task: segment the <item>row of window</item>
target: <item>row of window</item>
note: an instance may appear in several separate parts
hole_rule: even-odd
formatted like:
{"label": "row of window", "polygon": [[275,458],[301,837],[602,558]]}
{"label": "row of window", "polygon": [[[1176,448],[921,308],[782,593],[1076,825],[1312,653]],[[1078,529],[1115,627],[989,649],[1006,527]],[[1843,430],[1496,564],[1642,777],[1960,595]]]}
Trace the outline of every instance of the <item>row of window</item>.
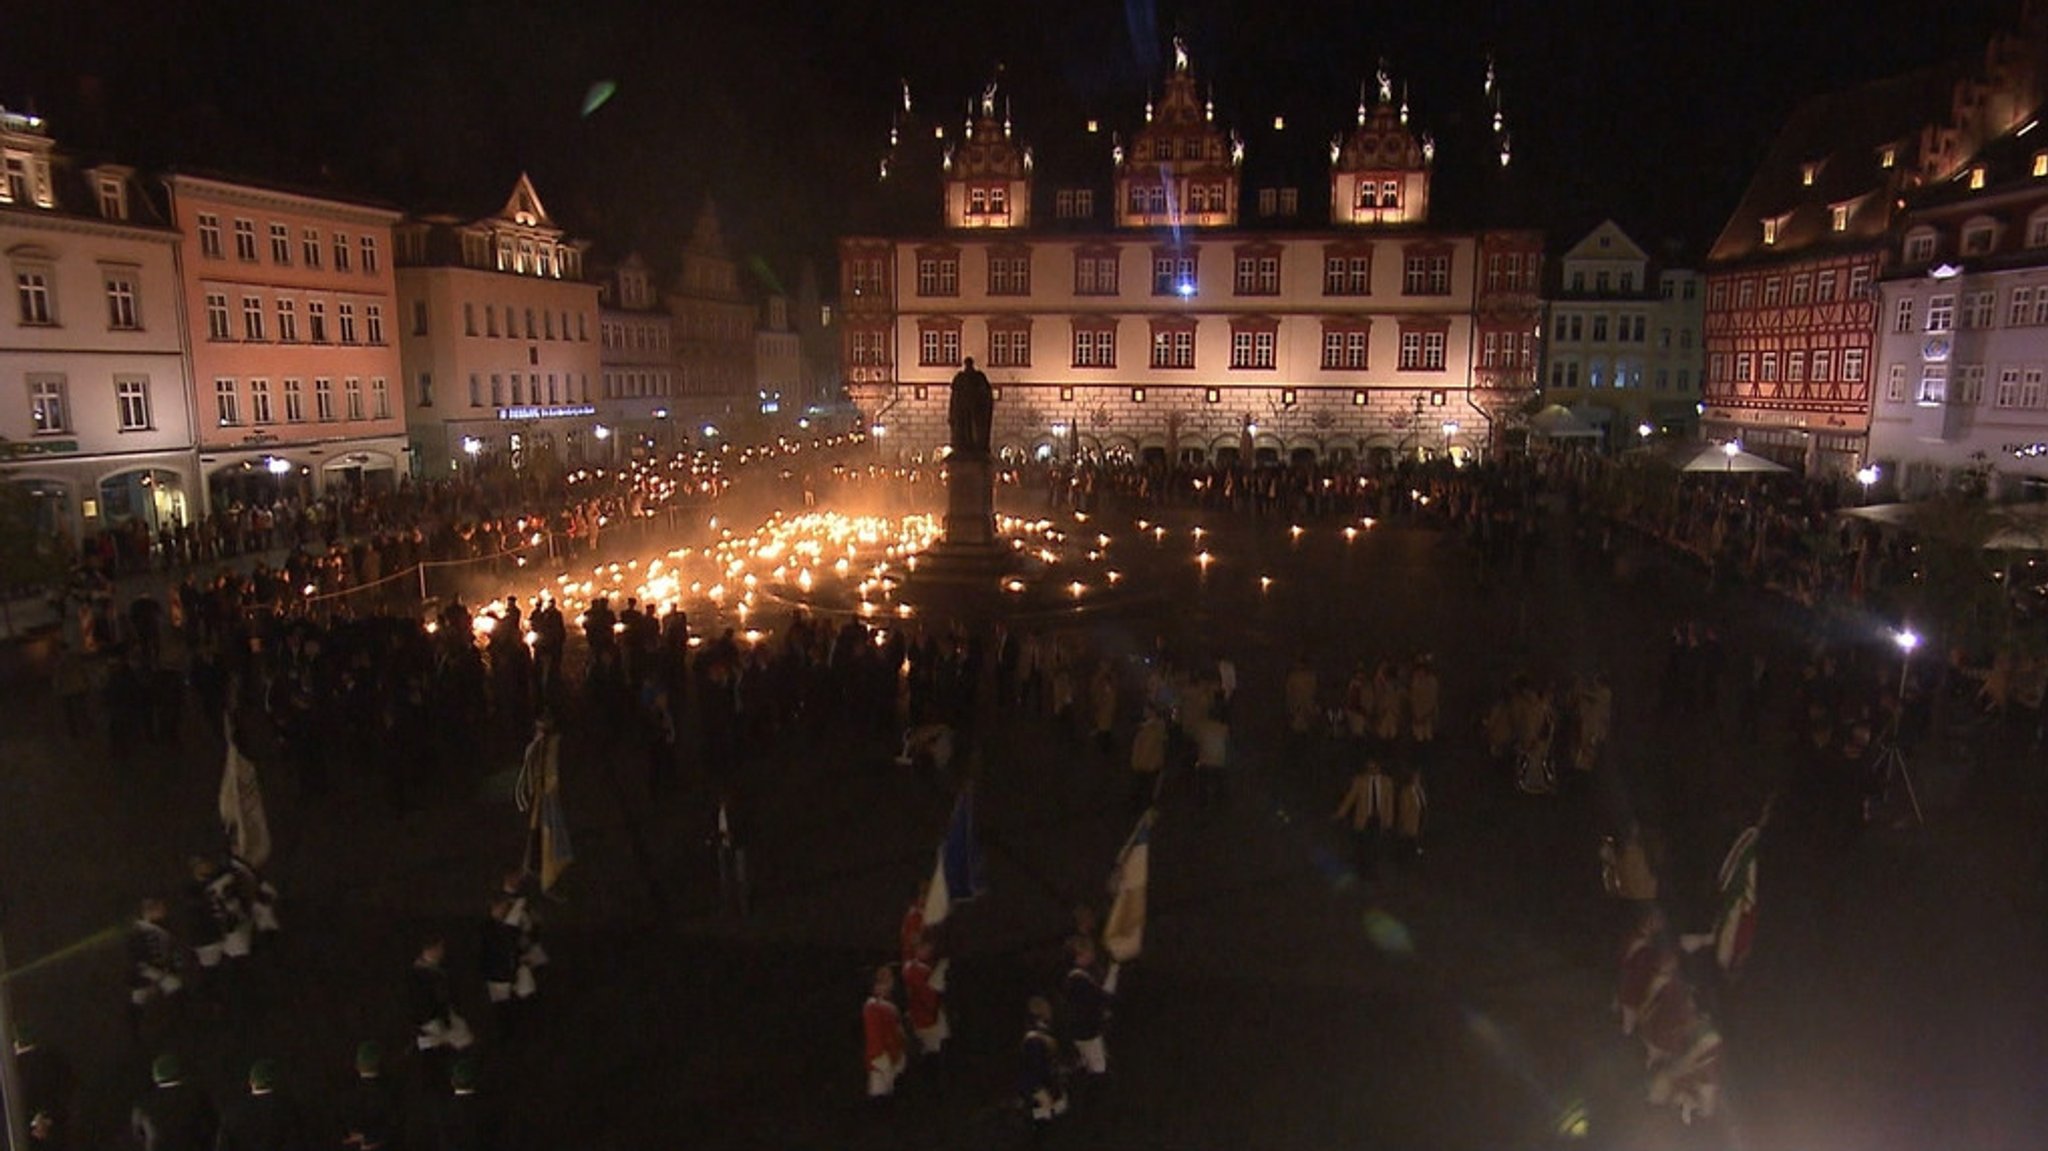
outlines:
{"label": "row of window", "polygon": [[[1990,368],[1983,364],[1926,363],[1920,367],[1920,374],[1911,398],[1916,404],[1974,407],[1984,403]],[[2002,365],[1997,368],[1996,382],[1991,392],[1992,406],[1999,409],[2022,409],[2037,410],[2048,408],[2048,378],[2040,365]],[[1907,402],[1909,371],[1906,363],[1893,363],[1888,366],[1886,399],[1894,404]]]}
{"label": "row of window", "polygon": [[[1198,258],[1194,253],[1155,253],[1152,262],[1152,295],[1190,297],[1199,291]],[[1403,296],[1447,296],[1451,291],[1449,254],[1409,254],[1403,261]],[[1324,260],[1324,296],[1362,296],[1371,294],[1371,256],[1363,254],[1329,254]],[[1234,261],[1233,291],[1236,296],[1277,296],[1281,289],[1281,260],[1278,254],[1239,255]],[[1120,293],[1118,255],[1083,251],[1074,256],[1074,295],[1103,296]],[[1028,296],[1031,292],[1031,262],[1029,256],[992,254],[987,261],[987,294],[995,296]],[[922,297],[957,297],[960,293],[960,263],[958,255],[920,256],[916,264],[917,294]],[[851,289],[856,296],[881,294],[885,286],[885,260],[881,256],[851,260]],[[1530,272],[1520,271],[1520,254],[1508,256],[1514,265],[1489,269],[1490,290],[1532,289],[1536,257],[1529,257]]]}
{"label": "row of window", "polygon": [[666,370],[647,370],[643,371],[603,372],[602,385],[603,394],[606,399],[645,397],[669,397],[674,394],[671,373]]}
{"label": "row of window", "polygon": [[[55,373],[29,373],[26,377],[33,433],[38,436],[69,434],[73,429],[68,377]],[[112,377],[111,383],[115,393],[118,430],[124,432],[148,431],[154,428],[149,377],[145,375],[124,374]]]}
{"label": "row of window", "polygon": [[[1118,325],[1115,320],[1092,320],[1072,324],[1071,365],[1076,368],[1116,368]],[[1324,370],[1366,370],[1369,366],[1369,331],[1361,324],[1328,324],[1323,331],[1320,366]],[[1148,366],[1158,369],[1195,369],[1195,324],[1177,320],[1171,326],[1155,325]],[[1442,330],[1408,330],[1399,333],[1397,367],[1404,371],[1443,371],[1446,365],[1447,333]],[[1245,370],[1269,370],[1277,367],[1277,330],[1237,328],[1231,334],[1230,368]],[[1024,327],[991,327],[986,359],[990,368],[1032,367],[1031,332]],[[958,366],[962,361],[962,330],[958,325],[926,326],[919,333],[919,365],[929,367]],[[887,329],[858,329],[850,332],[850,358],[854,366],[885,366],[889,361]],[[1524,367],[1533,365],[1533,338],[1526,335],[1505,347],[1490,333],[1487,367]]]}
{"label": "row of window", "polygon": [[[1611,387],[1618,390],[1643,388],[1643,371],[1640,364],[1632,362],[1619,362],[1611,366],[1602,358],[1588,362],[1583,385],[1590,389],[1605,389]],[[1575,360],[1554,361],[1550,368],[1549,386],[1553,389],[1576,389],[1581,386],[1580,365]],[[1671,391],[1674,373],[1668,368],[1658,368],[1653,379],[1654,390],[1658,392]],[[1690,369],[1682,368],[1676,371],[1676,387],[1680,392],[1691,391],[1693,381]]]}
{"label": "row of window", "polygon": [[[1760,290],[1763,307],[1777,307],[1787,302],[1793,306],[1836,301],[1841,283],[1839,270],[1830,269],[1817,272],[1802,272],[1791,275],[1747,276],[1734,280],[1734,307],[1745,309],[1756,307]],[[1848,281],[1848,298],[1858,298],[1868,294],[1872,283],[1870,266],[1860,265],[1850,269]],[[1729,280],[1716,280],[1710,288],[1709,308],[1718,311],[1728,307],[1730,297]],[[1789,301],[1785,300],[1789,283]]]}
{"label": "row of window", "polygon": [[[1929,297],[1924,316],[1924,330],[1928,332],[1947,332],[1955,329],[1982,330],[1998,326],[1997,293],[1986,288],[1961,294],[1959,310],[1957,294],[1942,294]],[[2048,285],[2013,287],[2007,294],[2004,324],[2009,327],[2048,326]],[[1899,299],[1895,305],[1893,331],[1901,334],[1915,331],[1916,300],[1909,297]]]}
{"label": "row of window", "polygon": [[[299,300],[280,296],[273,301],[274,311],[266,312],[264,299],[260,295],[246,294],[239,299],[239,330],[226,291],[207,291],[204,300],[208,339],[214,341],[277,342],[282,343],[301,343]],[[382,345],[386,342],[381,304],[363,303],[361,309],[362,326],[358,328],[358,307],[355,301],[335,301],[335,326],[331,339],[328,323],[328,300],[316,298],[305,298],[303,342]],[[274,316],[274,329],[267,321]]]}
{"label": "row of window", "polygon": [[[1861,348],[1839,349],[1839,378],[1835,375],[1837,348],[1818,348],[1785,352],[1768,351],[1759,353],[1741,352],[1733,354],[1733,378],[1737,383],[1760,382],[1859,382],[1864,378],[1866,351]],[[1715,378],[1725,379],[1729,356],[1725,353],[1716,353],[1712,358],[1710,373]],[[1782,380],[1780,374],[1781,361],[1784,369]]]}
{"label": "row of window", "polygon": [[[1987,218],[1976,218],[1965,224],[1961,231],[1957,252],[1961,257],[1989,255],[1996,247],[2005,227],[1997,221]],[[1903,241],[1902,253],[1906,265],[1924,265],[1935,261],[1939,247],[1939,235],[1930,225],[1908,231]],[[2042,210],[2029,217],[2024,234],[2024,247],[2030,249],[2048,248],[2048,210]]]}
{"label": "row of window", "polygon": [[[262,378],[246,380],[247,418],[245,422],[243,381],[223,376],[214,381],[216,423],[222,427],[265,426],[277,423],[270,380]],[[342,381],[344,420],[390,419],[392,412],[387,381],[380,376],[369,381],[370,416],[366,417],[364,380],[351,376]],[[306,422],[304,381],[297,378],[282,379],[283,423],[292,424]],[[324,423],[337,420],[334,381],[325,377],[313,379],[313,420]]]}
{"label": "row of window", "polygon": [[[468,380],[468,401],[471,408],[484,408],[487,394],[490,407],[509,406],[517,407],[582,403],[587,404],[593,402],[588,374],[572,376],[568,373],[489,373],[486,394],[486,377],[481,373],[471,373]],[[417,378],[420,407],[433,407],[433,381],[430,373],[422,372]]]}
{"label": "row of window", "polygon": [[667,352],[670,348],[669,329],[667,323],[643,323],[603,322],[600,326],[602,347],[607,350],[628,350],[654,352]]}
{"label": "row of window", "polygon": [[[56,290],[54,268],[46,264],[18,264],[15,271],[18,321],[25,326],[57,327],[62,323]],[[102,267],[102,279],[106,309],[105,316],[109,330],[137,331],[141,329],[137,274],[133,270],[115,267]]]}
{"label": "row of window", "polygon": [[[1590,315],[1590,325],[1585,322],[1589,317],[1581,314],[1572,313],[1555,316],[1550,338],[1559,343],[1577,342],[1587,339],[1594,343],[1607,342],[1610,337],[1610,315],[1604,312]],[[1612,339],[1619,343],[1644,343],[1647,338],[1647,316],[1622,314],[1612,317]],[[1677,346],[1682,349],[1691,349],[1695,335],[1689,328],[1676,330]],[[1657,346],[1667,350],[1674,345],[1674,328],[1660,327]]]}
{"label": "row of window", "polygon": [[[520,338],[531,340],[569,340],[588,342],[587,313],[528,308],[523,309],[523,330],[520,324],[522,310],[510,305],[502,306],[502,329],[499,308],[493,305],[464,302],[464,335],[469,336]],[[426,311],[423,301],[415,304],[415,335],[426,335]]]}
{"label": "row of window", "polygon": [[[377,238],[372,235],[351,236],[340,231],[324,234],[317,228],[305,227],[300,232],[296,249],[298,262],[307,268],[317,270],[322,267],[324,250],[331,252],[333,271],[346,272],[351,271],[352,251],[360,254],[355,263],[362,273],[375,276],[379,270],[379,252]],[[213,213],[198,213],[196,217],[200,252],[205,258],[218,259],[226,258],[221,217]],[[290,226],[272,221],[267,226],[269,260],[273,265],[287,267],[294,265],[295,247]],[[255,220],[238,217],[231,222],[236,259],[245,262],[258,262],[260,249]]]}

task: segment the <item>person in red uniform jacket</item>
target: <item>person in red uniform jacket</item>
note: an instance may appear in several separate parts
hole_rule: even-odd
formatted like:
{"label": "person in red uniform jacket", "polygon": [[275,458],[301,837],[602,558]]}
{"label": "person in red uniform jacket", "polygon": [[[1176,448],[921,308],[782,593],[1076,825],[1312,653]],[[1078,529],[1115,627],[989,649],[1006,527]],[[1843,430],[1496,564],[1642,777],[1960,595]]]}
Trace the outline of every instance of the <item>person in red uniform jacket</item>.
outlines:
{"label": "person in red uniform jacket", "polygon": [[905,1066],[906,1042],[901,1014],[893,1000],[895,979],[890,967],[884,966],[876,969],[871,994],[863,1008],[863,1024],[867,1073],[867,1092],[870,1098],[884,1098],[893,1094],[896,1080]]}
{"label": "person in red uniform jacket", "polygon": [[925,934],[924,908],[929,892],[929,881],[921,881],[912,900],[903,917],[899,929],[899,951],[901,962],[908,963],[915,957],[917,946]]}
{"label": "person in red uniform jacket", "polygon": [[921,1052],[927,1055],[937,1055],[951,1032],[943,1007],[946,962],[941,961],[934,965],[934,946],[928,938],[917,942],[914,955],[902,967],[910,1027],[918,1039]]}

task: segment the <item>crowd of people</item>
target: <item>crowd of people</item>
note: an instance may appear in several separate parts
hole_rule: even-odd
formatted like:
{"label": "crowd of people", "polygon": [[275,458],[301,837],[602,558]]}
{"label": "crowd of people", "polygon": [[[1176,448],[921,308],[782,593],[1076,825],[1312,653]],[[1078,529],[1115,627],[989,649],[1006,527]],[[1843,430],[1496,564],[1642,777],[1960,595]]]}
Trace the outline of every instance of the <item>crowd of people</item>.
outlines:
{"label": "crowd of people", "polygon": [[[426,492],[407,513],[389,504],[280,511],[241,530],[232,548],[262,553],[268,533],[294,542],[284,562],[201,579],[196,567],[216,555],[171,540],[172,566],[195,565],[166,605],[140,594],[119,612],[99,593],[71,612],[55,685],[72,736],[84,738],[96,677],[112,754],[128,759],[148,740],[176,741],[188,709],[317,798],[336,776],[379,778],[395,812],[415,808],[424,789],[473,780],[478,747],[509,751],[551,724],[579,723],[600,757],[646,764],[645,793],[660,798],[686,766],[702,772],[719,797],[720,833],[744,846],[762,779],[750,767],[796,740],[888,748],[907,733],[944,728],[971,742],[991,709],[1058,726],[1104,762],[1125,765],[1133,817],[1157,803],[1162,777],[1185,778],[1197,804],[1221,803],[1232,744],[1235,669],[1227,659],[1177,660],[1163,645],[1134,659],[1094,649],[1055,629],[868,623],[795,612],[773,642],[752,642],[724,627],[697,634],[683,612],[600,599],[578,620],[547,599],[447,602],[429,619],[347,593],[423,562],[514,553],[535,529],[594,547],[604,521],[634,513],[624,496],[578,498],[511,516],[459,495]],[[1705,556],[1773,557],[1829,520],[1816,508],[1718,489],[1687,488],[1679,518],[1610,498],[1605,471],[1558,463],[1497,469],[1410,469],[1366,476],[1342,468],[1050,468],[1039,476],[1055,504],[1093,513],[1107,497],[1135,510],[1194,505],[1260,516],[1403,520],[1457,532],[1496,578],[1512,578],[1552,545],[1550,508],[1576,509],[1586,558],[1611,552],[1614,532],[1648,530],[1675,544],[1706,537]],[[1339,690],[1327,690],[1304,659],[1283,684],[1289,746],[1331,740],[1349,773],[1331,818],[1350,834],[1361,877],[1422,854],[1443,689],[1433,657],[1420,653],[1357,665]],[[1897,685],[1879,654],[1837,642],[1817,642],[1799,674],[1794,739],[1809,748],[1808,769],[1787,784],[1788,823],[1847,835],[1867,823],[1890,782],[1871,771],[1873,740],[1912,736],[1936,687],[1915,676]],[[276,924],[275,892],[244,859],[211,853],[193,860],[185,901],[145,900],[132,930],[130,1000],[142,1036],[168,1003],[223,1001]],[[1081,913],[1057,981],[1025,1003],[1018,1104],[1042,1132],[1104,1076],[1121,966],[1105,959],[1099,923]],[[1518,677],[1480,726],[1520,790],[1542,794],[1599,764],[1614,727],[1614,690],[1599,674]],[[869,1094],[891,1095],[914,1050],[936,1061],[949,1038],[945,936],[905,917],[896,961],[875,971],[862,1012]],[[1655,1005],[1684,965],[1664,943],[1669,927],[1645,913],[1626,943],[1624,1024],[1670,1072],[1660,1090],[1689,1111],[1711,1114],[1711,1066],[1697,1013]],[[487,1121],[444,939],[424,940],[405,982],[417,1049],[449,1114],[445,1147],[480,1146]],[[165,1056],[135,1117],[139,1145],[159,1149],[201,1145],[164,1132],[241,1131],[221,1146],[272,1146],[293,1115],[274,1063],[251,1065],[247,1098],[217,1109]],[[484,899],[473,982],[493,1006],[492,1042],[516,1042],[546,954],[538,942],[530,876],[521,871]],[[1673,631],[1664,707],[1713,710],[1730,691],[1750,728],[1775,668],[1761,656],[1731,661],[1710,625],[1686,620]],[[1612,846],[1619,896],[1648,905],[1661,866],[1655,829],[1630,825]],[[348,1146],[393,1146],[381,1050],[368,1043],[355,1060],[368,1119],[350,1121]],[[840,492],[911,481],[866,469],[834,470]],[[1971,684],[2012,697],[2014,671]],[[812,500],[824,483],[806,472],[798,482]]]}

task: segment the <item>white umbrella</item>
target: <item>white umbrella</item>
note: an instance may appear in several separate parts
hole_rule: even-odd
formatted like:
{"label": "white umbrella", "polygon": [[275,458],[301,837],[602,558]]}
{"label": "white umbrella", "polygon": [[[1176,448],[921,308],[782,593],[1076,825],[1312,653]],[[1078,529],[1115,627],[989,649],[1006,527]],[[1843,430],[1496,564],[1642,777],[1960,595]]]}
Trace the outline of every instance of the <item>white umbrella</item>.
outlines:
{"label": "white umbrella", "polygon": [[1596,438],[1601,435],[1600,431],[1588,423],[1579,415],[1563,405],[1552,404],[1530,416],[1528,422],[1532,432],[1542,437],[1555,439],[1574,438]]}
{"label": "white umbrella", "polygon": [[1741,450],[1738,444],[1731,442],[1721,444],[1702,443],[1684,445],[1665,458],[1673,466],[1684,472],[1693,473],[1784,473],[1792,470],[1766,458]]}

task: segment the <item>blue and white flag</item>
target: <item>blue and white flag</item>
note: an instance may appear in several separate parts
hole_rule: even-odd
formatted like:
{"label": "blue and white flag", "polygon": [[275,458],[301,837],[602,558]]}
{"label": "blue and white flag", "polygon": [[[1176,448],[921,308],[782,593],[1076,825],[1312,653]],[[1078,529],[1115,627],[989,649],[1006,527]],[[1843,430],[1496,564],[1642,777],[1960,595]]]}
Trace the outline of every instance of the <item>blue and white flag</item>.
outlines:
{"label": "blue and white flag", "polygon": [[1149,840],[1158,811],[1154,807],[1143,815],[1120,853],[1110,878],[1109,888],[1112,899],[1108,915],[1102,931],[1104,948],[1116,963],[1130,962],[1142,952],[1147,915],[1146,895],[1149,884]]}
{"label": "blue and white flag", "polygon": [[972,787],[962,790],[956,800],[945,837],[937,850],[934,871],[927,893],[923,916],[926,927],[935,926],[948,916],[954,904],[970,902],[985,891],[984,866],[974,831]]}

